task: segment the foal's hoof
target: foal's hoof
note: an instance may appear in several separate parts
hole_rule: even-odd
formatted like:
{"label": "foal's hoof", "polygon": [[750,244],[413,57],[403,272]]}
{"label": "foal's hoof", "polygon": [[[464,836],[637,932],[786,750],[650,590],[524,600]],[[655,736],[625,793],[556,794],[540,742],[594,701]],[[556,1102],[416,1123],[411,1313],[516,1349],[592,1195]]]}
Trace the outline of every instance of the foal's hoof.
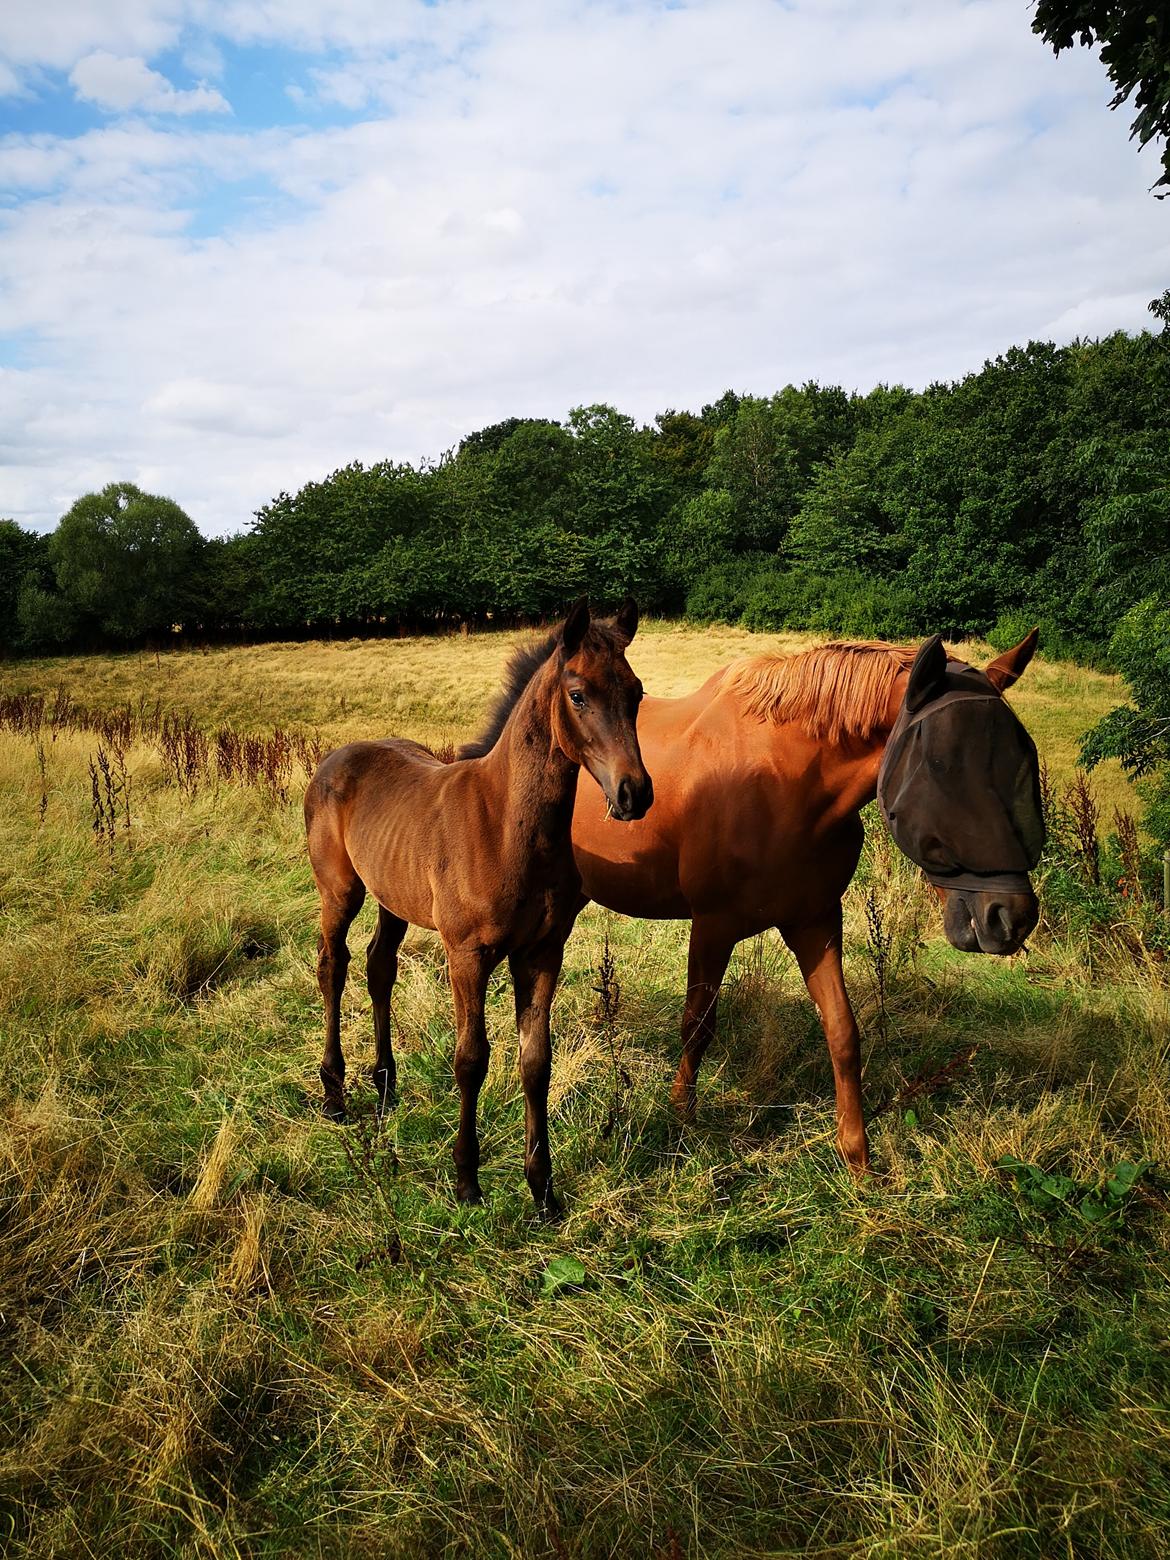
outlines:
{"label": "foal's hoof", "polygon": [[394,1109],[397,1103],[395,1084],[386,1069],[374,1068],[371,1072],[371,1077],[377,1096],[377,1114],[379,1118]]}
{"label": "foal's hoof", "polygon": [[537,1201],[537,1210],[538,1216],[542,1223],[551,1224],[560,1222],[564,1215],[564,1210],[560,1200],[550,1191],[542,1198]]}
{"label": "foal's hoof", "polygon": [[456,1188],[456,1199],[462,1206],[478,1206],[483,1204],[483,1196],[478,1182],[458,1184]]}
{"label": "foal's hoof", "polygon": [[330,1100],[326,1100],[323,1105],[323,1113],[326,1119],[337,1124],[345,1124],[348,1120],[348,1114],[344,1103]]}

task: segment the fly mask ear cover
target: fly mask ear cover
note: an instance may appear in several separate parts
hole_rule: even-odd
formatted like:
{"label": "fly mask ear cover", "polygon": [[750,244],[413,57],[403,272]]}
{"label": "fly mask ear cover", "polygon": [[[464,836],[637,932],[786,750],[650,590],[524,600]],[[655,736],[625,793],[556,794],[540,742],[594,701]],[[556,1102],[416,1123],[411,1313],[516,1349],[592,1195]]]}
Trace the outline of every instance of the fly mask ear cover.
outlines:
{"label": "fly mask ear cover", "polygon": [[[1036,749],[1032,739],[983,673],[960,662],[948,661],[936,694],[912,709],[905,700],[890,736],[880,765],[877,794],[881,813],[897,845],[938,888],[1029,893],[1028,873],[1037,865],[1045,839]],[[957,723],[957,706],[966,705]]]}

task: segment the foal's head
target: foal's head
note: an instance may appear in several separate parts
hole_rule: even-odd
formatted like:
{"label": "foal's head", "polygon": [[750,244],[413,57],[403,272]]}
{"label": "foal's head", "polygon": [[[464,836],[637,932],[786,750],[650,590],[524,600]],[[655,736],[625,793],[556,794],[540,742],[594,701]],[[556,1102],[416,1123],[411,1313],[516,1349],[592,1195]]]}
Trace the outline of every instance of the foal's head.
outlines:
{"label": "foal's head", "polygon": [[1017,950],[1038,921],[1038,905],[1028,875],[1038,862],[1044,839],[1037,752],[1031,738],[1001,696],[1029,664],[1038,638],[1035,631],[980,672],[962,662],[949,661],[938,635],[922,645],[910,674],[902,707],[885,751],[878,783],[878,799],[896,843],[921,867],[943,903],[945,932],[951,944],[962,951],[1004,954]]}
{"label": "foal's head", "polygon": [[551,720],[553,739],[570,760],[585,767],[603,790],[612,816],[623,821],[642,819],[653,801],[653,784],[642,762],[636,728],[637,712],[643,688],[623,654],[637,630],[638,610],[633,600],[627,600],[612,621],[592,620],[586,599],[574,606],[559,633],[555,659],[558,676],[552,699]]}

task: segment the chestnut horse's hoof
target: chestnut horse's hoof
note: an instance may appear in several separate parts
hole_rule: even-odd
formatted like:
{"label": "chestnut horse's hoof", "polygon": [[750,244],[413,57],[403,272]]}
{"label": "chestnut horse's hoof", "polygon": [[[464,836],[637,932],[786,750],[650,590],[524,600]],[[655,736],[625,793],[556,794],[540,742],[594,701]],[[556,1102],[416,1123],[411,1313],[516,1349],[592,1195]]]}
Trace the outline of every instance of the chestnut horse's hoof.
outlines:
{"label": "chestnut horse's hoof", "polygon": [[478,1206],[483,1204],[483,1195],[477,1180],[473,1182],[456,1184],[456,1200],[463,1206]]}
{"label": "chestnut horse's hoof", "polygon": [[327,1120],[337,1124],[345,1124],[348,1120],[348,1115],[345,1103],[334,1100],[326,1099],[323,1104],[323,1114]]}
{"label": "chestnut horse's hoof", "polygon": [[694,1085],[680,1085],[677,1081],[671,1090],[670,1099],[681,1125],[693,1125],[697,1116],[697,1092]]}

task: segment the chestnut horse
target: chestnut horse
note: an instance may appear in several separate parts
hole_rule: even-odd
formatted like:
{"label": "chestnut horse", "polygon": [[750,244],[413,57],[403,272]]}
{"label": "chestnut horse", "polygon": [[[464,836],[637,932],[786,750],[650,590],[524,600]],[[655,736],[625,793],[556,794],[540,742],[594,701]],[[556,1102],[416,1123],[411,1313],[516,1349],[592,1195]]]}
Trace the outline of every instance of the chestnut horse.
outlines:
{"label": "chestnut horse", "polygon": [[305,805],[309,855],[321,900],[318,979],[325,1004],[326,1040],[321,1072],[327,1115],[343,1120],[345,1064],[340,1041],[340,1006],[349,958],[345,935],[369,890],[379,903],[378,924],[366,957],[376,1045],[373,1075],[382,1109],[392,1098],[396,1081],[389,1014],[399,948],[409,923],[438,930],[446,951],[457,1024],[454,1069],[460,1093],[460,1124],[454,1147],[457,1197],[463,1202],[481,1201],[476,1108],[489,1057],[484,1012],[488,976],[507,957],[513,982],[526,1113],[525,1173],[534,1198],[545,1216],[556,1215],[547,1129],[547,1098],[551,1061],[550,1010],[567,939],[582,900],[569,835],[580,767],[596,781],[608,815],[623,821],[642,818],[653,799],[652,785],[640,755],[636,723],[641,687],[623,654],[637,627],[637,608],[628,601],[612,622],[592,621],[583,600],[546,642],[513,655],[505,688],[484,738],[447,763],[416,743],[400,739],[354,742],[327,755],[309,785]]}
{"label": "chestnut horse", "polygon": [[[795,956],[821,1020],[834,1069],[838,1148],[856,1174],[869,1166],[861,1090],[860,1037],[842,973],[842,897],[859,862],[863,833],[859,810],[878,793],[897,842],[926,870],[945,904],[944,927],[952,944],[967,951],[1008,954],[1020,947],[1039,914],[1027,874],[1038,858],[1043,838],[1035,747],[1001,696],[1031,661],[1036,632],[981,671],[948,659],[937,636],[918,650],[875,643],[837,643],[787,657],[757,656],[726,666],[686,698],[644,700],[638,732],[656,781],[656,805],[650,818],[621,831],[605,828],[603,808],[584,786],[578,796],[572,835],[586,895],[617,912],[647,918],[687,918],[692,921],[680,1061],[671,1097],[684,1120],[695,1114],[697,1070],[714,1033],[718,991],[738,941],[776,927]],[[883,756],[897,761],[880,776]]]}

